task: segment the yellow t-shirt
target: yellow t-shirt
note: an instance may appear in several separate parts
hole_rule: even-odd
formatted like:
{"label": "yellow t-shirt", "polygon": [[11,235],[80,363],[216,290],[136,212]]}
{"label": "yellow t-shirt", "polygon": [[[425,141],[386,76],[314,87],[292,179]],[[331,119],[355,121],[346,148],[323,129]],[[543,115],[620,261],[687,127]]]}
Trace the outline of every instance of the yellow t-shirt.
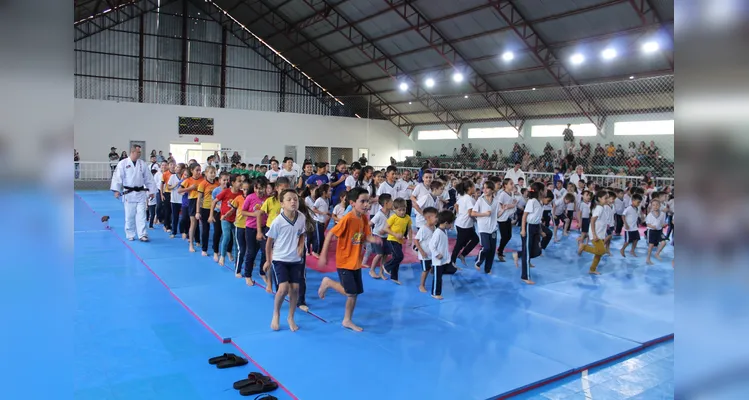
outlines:
{"label": "yellow t-shirt", "polygon": [[411,224],[411,220],[410,216],[406,215],[402,218],[394,213],[389,217],[387,221],[387,225],[391,231],[403,234],[404,238],[400,240],[389,234],[386,240],[390,241],[404,243],[408,235],[407,234],[409,228]]}
{"label": "yellow t-shirt", "polygon": [[210,183],[207,179],[203,179],[203,181],[199,185],[197,191],[203,195],[203,203],[199,207],[206,209],[210,209],[213,199],[212,193],[214,189],[220,185],[219,180],[214,178],[214,182]]}
{"label": "yellow t-shirt", "polygon": [[239,194],[231,201],[230,206],[235,209],[235,219],[234,223],[235,227],[239,228],[244,229],[246,225],[246,217],[241,213],[241,209],[243,205],[245,200],[245,195]]}
{"label": "yellow t-shirt", "polygon": [[261,205],[261,210],[267,214],[266,223],[266,227],[270,227],[275,218],[280,214],[281,210],[281,204],[276,197],[270,197]]}

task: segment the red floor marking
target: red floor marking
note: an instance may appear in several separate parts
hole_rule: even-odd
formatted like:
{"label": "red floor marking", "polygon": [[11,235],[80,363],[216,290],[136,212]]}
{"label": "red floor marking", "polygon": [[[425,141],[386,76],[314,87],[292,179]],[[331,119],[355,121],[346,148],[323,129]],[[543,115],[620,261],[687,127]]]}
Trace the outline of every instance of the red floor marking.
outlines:
{"label": "red floor marking", "polygon": [[[190,315],[191,315],[212,334],[220,341],[224,344],[224,339],[216,332],[203,320],[184,303],[179,297],[175,295],[169,287],[147,264],[134,250],[131,246],[116,233],[112,229],[110,231],[140,262],[164,287],[175,300],[187,310]],[[238,350],[251,362],[266,375],[275,381],[279,387],[295,400],[300,400],[292,393],[258,363],[236,344],[235,342],[231,341],[231,344]],[[74,195],[83,202],[94,215],[98,215],[86,201],[77,194]]]}

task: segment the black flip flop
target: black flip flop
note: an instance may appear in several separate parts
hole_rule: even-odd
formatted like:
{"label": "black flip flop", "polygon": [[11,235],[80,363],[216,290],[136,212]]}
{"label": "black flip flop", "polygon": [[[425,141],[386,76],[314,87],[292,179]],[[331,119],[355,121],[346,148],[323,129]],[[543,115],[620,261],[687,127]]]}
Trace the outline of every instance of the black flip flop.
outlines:
{"label": "black flip flop", "polygon": [[224,353],[223,355],[211,358],[208,360],[209,364],[214,365],[218,364],[219,362],[224,361],[229,359],[229,357],[236,357],[236,355],[231,353]]}
{"label": "black flip flop", "polygon": [[260,381],[269,381],[270,377],[265,376],[257,372],[253,372],[248,374],[248,378],[237,381],[233,384],[233,389],[239,390],[245,387],[256,383]]}
{"label": "black flip flop", "polygon": [[222,369],[230,368],[234,367],[241,366],[248,364],[247,360],[241,357],[237,356],[233,354],[229,354],[229,357],[226,359],[221,361],[217,364],[217,368]]}
{"label": "black flip flop", "polygon": [[240,395],[244,396],[248,396],[256,394],[264,393],[272,391],[278,388],[278,384],[272,381],[262,382],[264,381],[259,381],[254,384],[245,387],[240,390]]}
{"label": "black flip flop", "polygon": [[255,400],[278,400],[277,397],[267,394],[262,394],[252,399]]}

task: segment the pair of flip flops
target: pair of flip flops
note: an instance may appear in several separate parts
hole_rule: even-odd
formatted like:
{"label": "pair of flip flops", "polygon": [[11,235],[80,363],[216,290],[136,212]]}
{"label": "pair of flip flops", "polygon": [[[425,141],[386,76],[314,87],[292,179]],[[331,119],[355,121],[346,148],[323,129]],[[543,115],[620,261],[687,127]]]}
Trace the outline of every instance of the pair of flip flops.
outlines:
{"label": "pair of flip flops", "polygon": [[[234,383],[233,388],[239,391],[240,395],[247,396],[269,392],[278,388],[278,384],[269,377],[263,375],[257,372],[253,372],[248,375],[247,379],[243,379]],[[274,396],[267,395],[261,398],[263,400],[277,400]]]}
{"label": "pair of flip flops", "polygon": [[248,364],[247,360],[232,353],[224,353],[223,355],[215,357],[209,359],[209,364],[216,365],[218,369],[223,369],[241,366]]}

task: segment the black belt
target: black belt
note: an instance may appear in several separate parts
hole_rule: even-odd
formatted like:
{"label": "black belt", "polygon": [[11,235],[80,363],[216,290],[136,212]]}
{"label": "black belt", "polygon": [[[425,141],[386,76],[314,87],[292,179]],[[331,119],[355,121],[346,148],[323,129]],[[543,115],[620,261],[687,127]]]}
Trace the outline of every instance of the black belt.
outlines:
{"label": "black belt", "polygon": [[124,194],[128,194],[132,192],[139,192],[147,190],[144,186],[135,187],[123,186],[123,187],[125,190]]}

